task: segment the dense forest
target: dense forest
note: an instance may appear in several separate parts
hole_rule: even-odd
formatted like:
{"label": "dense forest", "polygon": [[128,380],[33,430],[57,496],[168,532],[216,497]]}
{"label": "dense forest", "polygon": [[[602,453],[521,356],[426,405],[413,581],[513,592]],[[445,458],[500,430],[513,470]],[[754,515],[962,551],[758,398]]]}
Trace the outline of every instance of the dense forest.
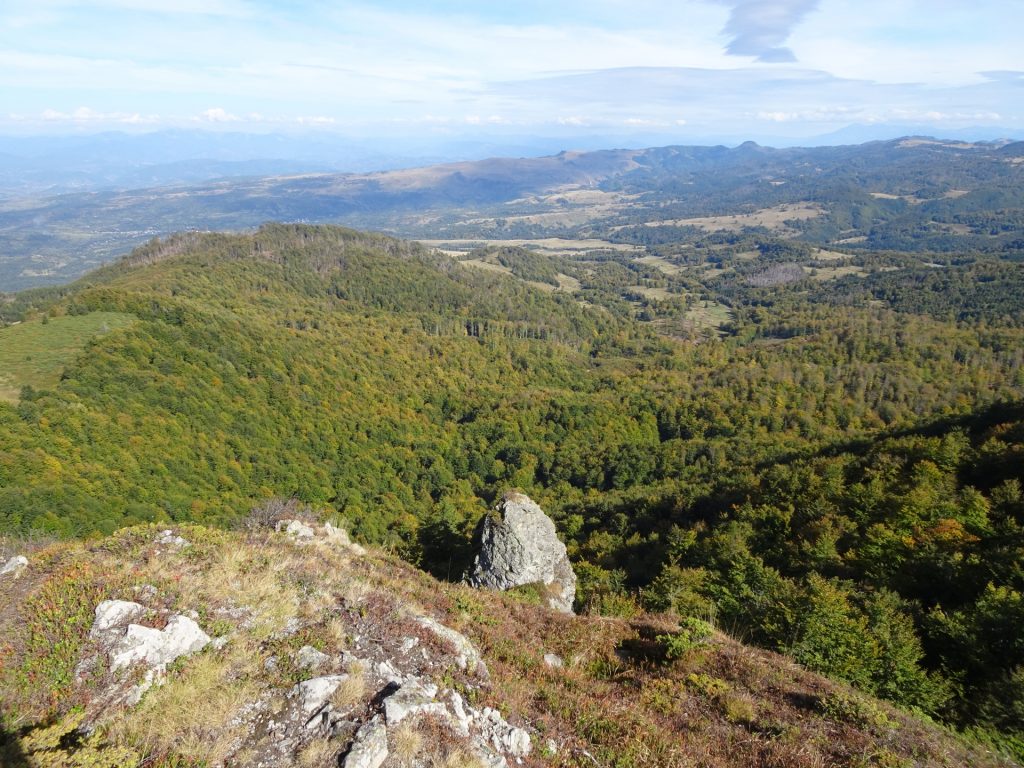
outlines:
{"label": "dense forest", "polygon": [[465,263],[414,244],[333,227],[266,225],[253,235],[188,234],[153,242],[70,286],[14,295],[2,304],[4,321],[29,326],[104,312],[135,318],[94,336],[49,387],[24,386],[12,403],[0,402],[0,529],[8,534],[86,536],[145,521],[191,521],[231,526],[264,498],[293,497],[345,522],[359,539],[388,546],[437,576],[458,579],[467,565],[473,528],[498,494],[513,486],[528,492],[555,518],[579,573],[581,609],[623,616],[643,609],[701,616],[743,639],[786,652],[805,665],[958,727],[1024,760],[1024,341],[1021,263],[978,252],[922,259],[898,252],[829,252],[763,232],[700,235],[684,249],[668,244],[643,261],[613,251],[555,259],[512,248],[477,252]]}

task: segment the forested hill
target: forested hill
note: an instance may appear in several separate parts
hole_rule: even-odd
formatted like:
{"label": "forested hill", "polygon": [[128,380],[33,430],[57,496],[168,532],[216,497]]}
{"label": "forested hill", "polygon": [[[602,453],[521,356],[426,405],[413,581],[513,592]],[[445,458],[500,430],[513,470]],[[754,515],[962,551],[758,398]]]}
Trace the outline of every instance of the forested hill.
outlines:
{"label": "forested hill", "polygon": [[[3,531],[84,536],[150,520],[230,525],[267,497],[293,497],[344,520],[359,539],[387,546],[442,578],[462,575],[474,526],[501,489],[519,486],[554,516],[580,575],[581,608],[626,617],[640,607],[708,617],[737,635],[790,654],[802,664],[941,719],[1024,758],[1024,597],[1024,412],[1024,334],[1015,315],[994,314],[979,302],[979,316],[955,317],[910,305],[897,282],[893,299],[823,301],[821,286],[733,287],[731,315],[722,332],[693,343],[654,333],[661,328],[606,286],[623,267],[605,259],[574,266],[513,250],[461,262],[417,245],[332,227],[268,225],[251,235],[182,235],[151,244],[66,288],[17,295],[4,305],[5,317],[24,321],[0,331],[0,352],[11,360],[0,389],[0,515]],[[15,341],[31,337],[34,347],[14,356]],[[579,291],[562,289],[577,267]]]}

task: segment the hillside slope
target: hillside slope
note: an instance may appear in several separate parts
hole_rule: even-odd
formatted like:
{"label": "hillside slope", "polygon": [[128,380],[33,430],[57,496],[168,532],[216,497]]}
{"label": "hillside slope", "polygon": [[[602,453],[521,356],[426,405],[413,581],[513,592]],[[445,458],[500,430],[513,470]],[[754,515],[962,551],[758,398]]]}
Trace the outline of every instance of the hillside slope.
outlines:
{"label": "hillside slope", "polygon": [[[580,291],[553,290],[568,265],[514,250],[481,253],[474,265],[386,237],[330,227],[268,225],[252,235],[183,235],[150,244],[69,288],[18,295],[9,307],[24,323],[0,331],[57,341],[71,320],[100,331],[43,378],[8,385],[18,402],[0,403],[0,530],[23,535],[92,536],[138,523],[231,525],[268,498],[296,498],[341,518],[359,541],[386,546],[437,576],[458,578],[468,564],[471,533],[501,487],[519,487],[554,517],[580,577],[579,605],[609,616],[628,617],[646,609],[709,617],[763,647],[784,651],[810,668],[964,728],[976,728],[1022,755],[1024,531],[1024,331],[1000,302],[980,301],[967,318],[857,300],[824,305],[804,285],[737,289],[727,329],[696,344],[665,337],[607,285],[628,268],[608,258],[579,263]],[[19,360],[21,376],[44,361]],[[99,316],[125,321],[103,331]]]}
{"label": "hillside slope", "polygon": [[[29,552],[29,565],[16,580],[0,575],[0,702],[3,764],[12,768],[70,766],[332,766],[336,765],[429,766],[722,766],[812,768],[819,766],[997,766],[1006,764],[977,749],[969,749],[933,725],[802,670],[782,657],[753,650],[719,633],[696,634],[700,624],[665,615],[641,615],[631,621],[556,613],[536,606],[530,591],[504,595],[440,583],[379,550],[367,552],[314,523],[312,536],[303,539],[255,526],[247,533],[225,533],[193,526],[131,528],[85,544],[56,544]],[[156,669],[146,658],[122,667],[117,660],[129,619],[139,635],[189,624],[208,643]]]}

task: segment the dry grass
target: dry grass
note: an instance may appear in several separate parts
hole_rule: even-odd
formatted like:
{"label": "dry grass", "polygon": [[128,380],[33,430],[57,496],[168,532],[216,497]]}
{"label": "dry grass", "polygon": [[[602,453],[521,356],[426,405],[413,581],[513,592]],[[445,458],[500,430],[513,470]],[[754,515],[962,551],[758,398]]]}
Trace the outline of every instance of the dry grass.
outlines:
{"label": "dry grass", "polygon": [[147,752],[158,755],[175,754],[187,759],[211,764],[222,762],[231,754],[233,745],[244,736],[244,730],[231,722],[242,706],[254,700],[258,693],[257,687],[246,680],[233,678],[230,665],[213,654],[205,654],[190,660],[180,674],[170,676],[166,685],[150,690],[131,717],[117,720],[109,731],[112,737],[137,746]]}
{"label": "dry grass", "polygon": [[346,678],[342,680],[332,695],[330,700],[333,707],[338,711],[347,712],[363,702],[366,696],[366,684],[362,669],[352,669]]}
{"label": "dry grass", "polygon": [[[262,539],[181,529],[194,547],[154,556],[153,529],[138,529],[88,549],[66,546],[53,560],[88,561],[122,590],[111,596],[131,598],[130,584],[155,583],[159,596],[153,600],[177,611],[201,608],[200,624],[212,634],[232,633],[225,649],[205,652],[172,666],[166,686],[152,689],[134,710],[110,711],[101,727],[112,748],[130,748],[171,764],[245,764],[242,727],[233,722],[244,705],[264,700],[267,716],[279,718],[289,689],[303,672],[283,663],[275,674],[263,666],[264,658],[288,659],[307,642],[334,653],[355,635],[388,645],[393,660],[401,637],[419,635],[422,649],[437,655],[444,650],[429,633],[418,633],[404,610],[412,606],[468,636],[481,651],[491,672],[489,687],[443,664],[428,674],[437,684],[461,690],[474,707],[494,706],[511,723],[532,729],[535,748],[525,765],[597,765],[815,768],[864,765],[1001,765],[997,759],[968,749],[942,731],[878,702],[871,705],[885,715],[885,729],[840,721],[826,703],[841,700],[846,688],[804,671],[785,658],[747,647],[722,634],[677,661],[666,661],[655,639],[678,625],[678,618],[643,615],[632,621],[594,616],[567,617],[507,595],[442,584],[388,555],[376,552],[359,559],[329,547],[297,546],[274,534]],[[478,761],[446,723],[424,716],[391,731],[390,744],[396,765],[473,768]],[[352,667],[330,702],[339,711],[359,709],[375,693],[360,668]],[[294,756],[297,765],[333,766],[342,742],[318,739]],[[552,670],[543,663],[544,653],[556,653],[566,664]],[[558,744],[557,757],[542,757],[547,738]],[[299,619],[293,633],[279,632],[288,619]],[[259,745],[246,744],[252,764],[259,756]],[[243,605],[241,614],[222,611]]]}
{"label": "dry grass", "polygon": [[418,731],[411,720],[406,720],[395,729],[391,731],[391,751],[398,765],[404,767],[412,765],[414,759],[420,755],[423,749],[423,737]]}
{"label": "dry grass", "polygon": [[339,745],[335,741],[316,739],[308,744],[299,754],[298,765],[304,768],[327,768],[338,764]]}

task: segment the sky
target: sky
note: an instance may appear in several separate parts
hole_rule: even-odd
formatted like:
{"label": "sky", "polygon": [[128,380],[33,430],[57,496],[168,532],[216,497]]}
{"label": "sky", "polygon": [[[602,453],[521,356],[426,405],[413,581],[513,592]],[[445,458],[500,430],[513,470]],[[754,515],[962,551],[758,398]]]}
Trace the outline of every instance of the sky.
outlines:
{"label": "sky", "polygon": [[181,128],[262,132],[333,131],[353,135],[511,135],[656,133],[681,136],[816,136],[852,125],[918,125],[935,128],[933,135],[972,125],[1015,136],[1024,133],[1024,0],[518,0],[512,3],[453,0],[369,2],[312,0],[3,0],[0,4],[0,133],[17,134]]}

